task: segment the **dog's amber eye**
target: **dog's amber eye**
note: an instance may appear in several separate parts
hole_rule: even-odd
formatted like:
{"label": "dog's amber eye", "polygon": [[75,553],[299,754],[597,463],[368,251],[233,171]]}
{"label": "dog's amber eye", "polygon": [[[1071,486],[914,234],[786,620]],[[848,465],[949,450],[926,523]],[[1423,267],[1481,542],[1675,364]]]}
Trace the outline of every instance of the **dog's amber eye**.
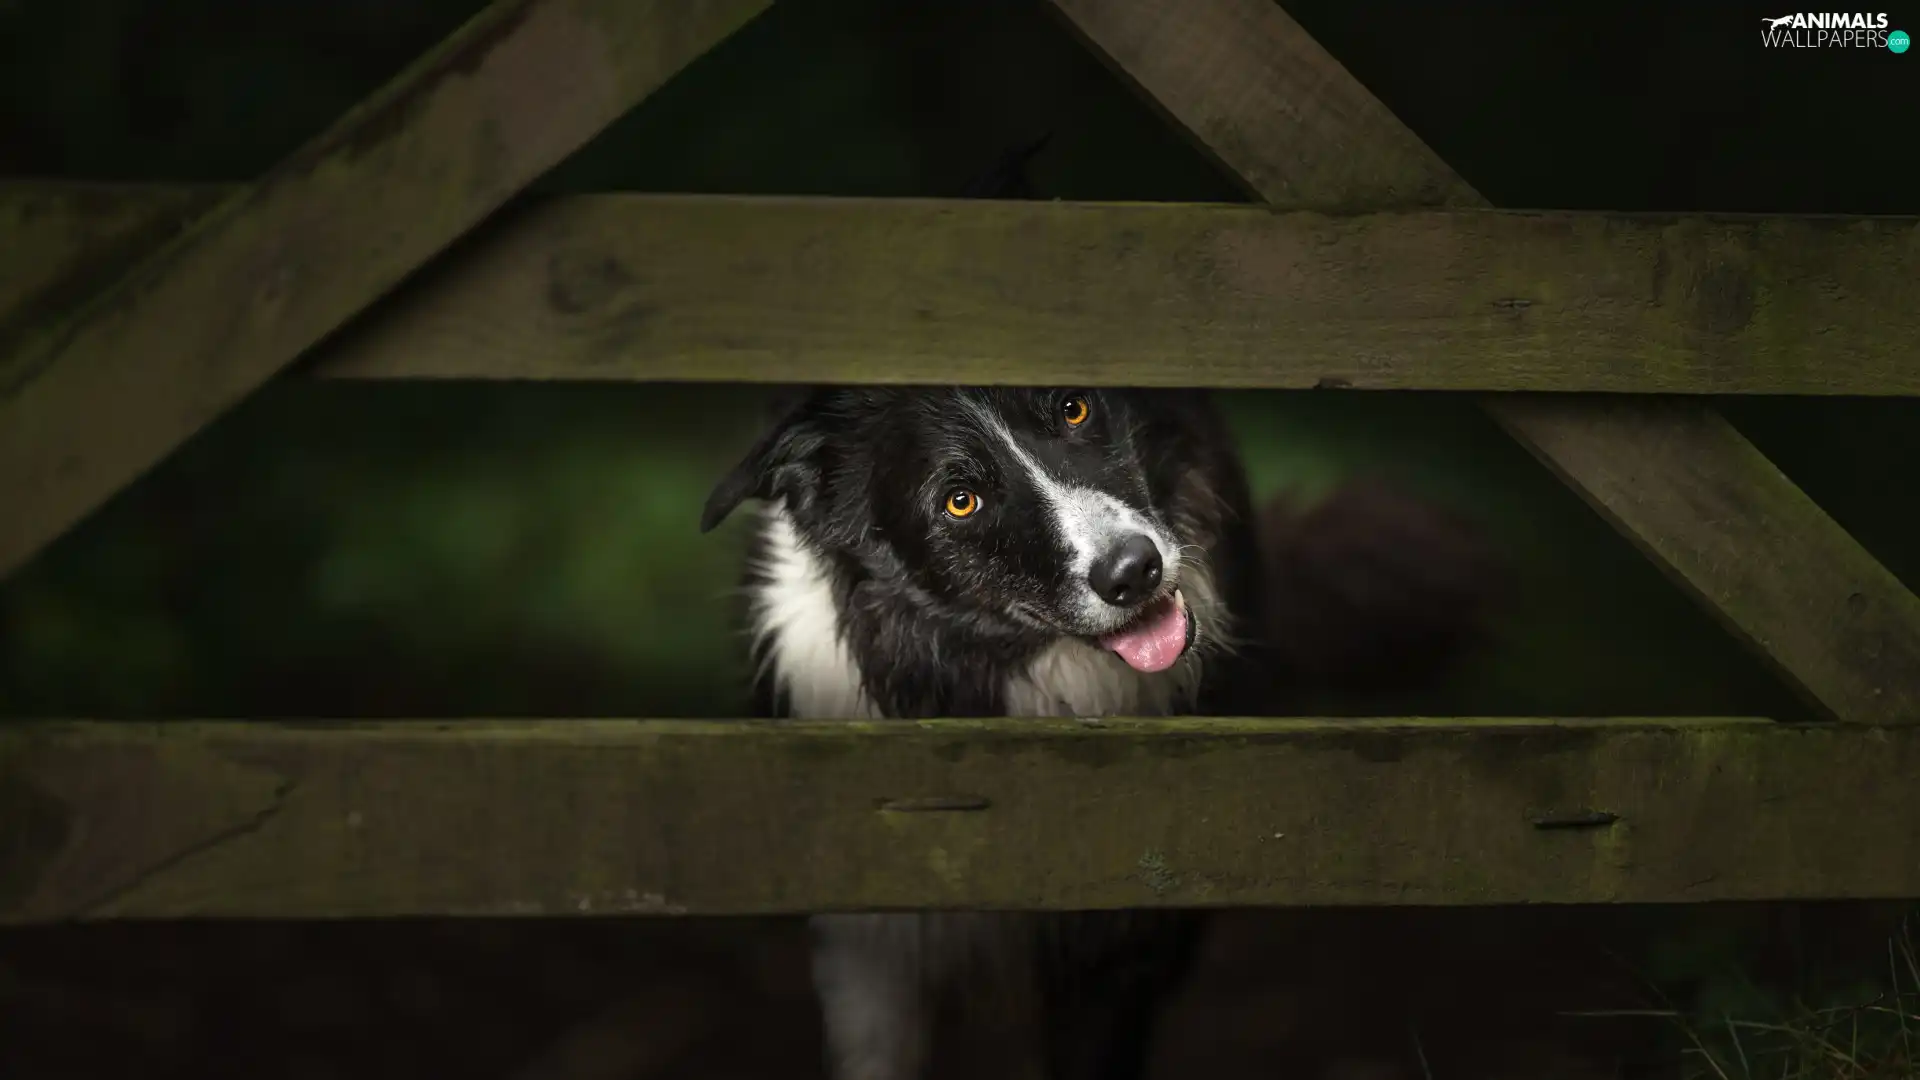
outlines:
{"label": "dog's amber eye", "polygon": [[1090,405],[1084,397],[1072,396],[1065,399],[1062,404],[1062,419],[1070,426],[1076,427],[1084,423],[1090,416]]}
{"label": "dog's amber eye", "polygon": [[977,512],[981,503],[979,495],[964,489],[956,489],[946,496],[944,507],[947,513],[954,518],[965,518]]}

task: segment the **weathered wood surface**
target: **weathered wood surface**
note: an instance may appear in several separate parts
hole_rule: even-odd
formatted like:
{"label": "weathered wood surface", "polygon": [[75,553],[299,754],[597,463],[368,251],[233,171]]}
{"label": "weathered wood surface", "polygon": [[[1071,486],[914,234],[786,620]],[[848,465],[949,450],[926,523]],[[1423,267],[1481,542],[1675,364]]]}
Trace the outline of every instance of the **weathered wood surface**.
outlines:
{"label": "weathered wood surface", "polygon": [[[333,377],[1048,382],[1385,389],[1920,394],[1920,354],[1890,311],[1920,307],[1920,223],[1901,219],[1705,218],[1477,212],[1329,216],[1210,205],[1021,203],[610,195],[567,198],[511,214],[316,356],[315,373]],[[0,185],[0,218],[32,225],[0,258],[0,268],[72,264],[76,248],[144,229],[187,196],[176,189],[151,188],[155,214],[133,212],[149,189]],[[1755,301],[1729,309],[1731,293],[1698,284],[1737,264]]]}
{"label": "weathered wood surface", "polygon": [[0,564],[5,574],[444,247],[694,59],[766,7],[770,0],[500,0],[256,184],[225,199],[169,244],[70,311],[21,331],[0,356]]}
{"label": "weathered wood surface", "polygon": [[1759,720],[1422,721],[1118,720],[893,724],[604,721],[330,724],[53,722],[0,727],[0,921],[196,916],[327,917],[446,914],[739,913],[898,907],[1092,908],[1139,905],[1470,904],[1597,901],[1643,902],[1920,896],[1920,727],[1787,726]]}
{"label": "weathered wood surface", "polygon": [[1255,198],[1278,209],[1371,212],[1398,209],[1484,206],[1486,201],[1272,0],[1053,0],[1067,27]]}
{"label": "weathered wood surface", "polygon": [[[1920,222],[1701,221],[1478,213],[1333,217],[1221,206],[599,197],[523,215],[371,324],[323,369],[342,376],[1117,383],[1135,385],[1920,394],[1920,350],[1887,311],[1920,308]],[[1732,261],[1764,301],[1730,309],[1725,294],[1697,287]]]}
{"label": "weathered wood surface", "polygon": [[[1911,642],[1920,641],[1915,599],[1834,522],[1747,441],[1704,405],[1493,399],[1494,416],[1699,600],[1837,719],[1866,722],[1920,720],[1910,705],[1920,674],[1911,667]],[[1288,207],[1342,208],[1370,198],[1401,206],[1481,206],[1485,201],[1272,0],[1055,0],[1056,7],[1099,54],[1212,151],[1217,161],[1261,198]],[[1741,251],[1707,245],[1679,290],[1695,299],[1699,331],[1744,322],[1769,293]],[[1824,330],[1815,322],[1792,331],[1816,353]],[[1868,641],[1886,642],[1885,655],[1863,657],[1857,648]],[[1768,522],[1766,512],[1791,509],[1788,522]],[[1737,522],[1717,516],[1738,507]],[[1710,500],[1685,497],[1711,490]]]}
{"label": "weathered wood surface", "polygon": [[0,179],[0,356],[11,355],[22,339],[51,313],[69,310],[126,272],[130,266],[171,241],[236,188],[224,186],[60,182],[28,179]]}

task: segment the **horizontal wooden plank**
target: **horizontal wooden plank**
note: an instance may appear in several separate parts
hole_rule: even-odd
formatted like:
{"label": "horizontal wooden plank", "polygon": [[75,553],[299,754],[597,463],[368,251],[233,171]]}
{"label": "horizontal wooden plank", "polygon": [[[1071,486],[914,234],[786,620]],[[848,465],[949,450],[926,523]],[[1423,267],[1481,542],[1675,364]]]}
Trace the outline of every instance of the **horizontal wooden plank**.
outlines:
{"label": "horizontal wooden plank", "polygon": [[0,341],[0,538],[0,574],[6,574],[412,272],[696,58],[765,9],[767,0],[494,0],[462,27],[253,184],[234,191],[153,252],[97,287],[65,294],[62,306],[40,291],[42,309]]}
{"label": "horizontal wooden plank", "polygon": [[46,722],[0,727],[0,922],[189,916],[296,917],[455,914],[734,913],[917,907],[1100,908],[1118,906],[1642,902],[1920,896],[1920,730],[1739,720],[1171,720],[1147,721],[956,721],[885,724],[626,721],[412,722],[341,724]]}
{"label": "horizontal wooden plank", "polygon": [[[318,373],[339,377],[406,378],[1021,382],[1245,387],[1920,395],[1920,349],[1892,312],[1920,309],[1920,224],[1908,219],[1698,218],[1464,211],[1334,217],[1220,205],[1020,203],[614,195],[562,199],[497,221],[318,357]],[[0,222],[7,202],[30,189],[0,188]]]}
{"label": "horizontal wooden plank", "polygon": [[1077,383],[1402,389],[1920,394],[1920,346],[1890,312],[1920,309],[1920,224],[1910,220],[1662,219],[1467,211],[1340,217],[1229,206],[607,196],[550,206],[513,222],[448,266],[331,361],[332,373],[357,376]]}

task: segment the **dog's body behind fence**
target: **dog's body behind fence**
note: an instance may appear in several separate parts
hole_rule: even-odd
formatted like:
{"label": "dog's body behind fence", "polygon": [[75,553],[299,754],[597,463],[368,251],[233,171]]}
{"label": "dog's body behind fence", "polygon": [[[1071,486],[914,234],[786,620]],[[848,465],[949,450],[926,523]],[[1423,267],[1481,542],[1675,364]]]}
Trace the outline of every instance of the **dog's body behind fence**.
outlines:
{"label": "dog's body behind fence", "polygon": [[[1375,682],[1443,655],[1476,620],[1489,566],[1470,536],[1424,505],[1377,486],[1354,486],[1301,513],[1276,500],[1256,527],[1233,439],[1205,396],[1189,392],[870,387],[814,390],[786,412],[714,492],[703,520],[709,529],[749,496],[766,500],[746,575],[761,715],[799,718],[1154,715],[1263,712],[1274,679],[1338,683],[1347,672]],[[1175,912],[949,913],[816,916],[815,974],[838,1080],[926,1080],[963,1055],[991,1046],[1001,1061],[972,1075],[1060,1080],[1121,1080],[1141,1075],[1153,1018],[1193,952],[1198,917]]]}
{"label": "dog's body behind fence", "polygon": [[[1175,391],[1057,391],[969,388],[852,388],[815,391],[786,415],[716,491],[706,519],[710,526],[748,495],[768,499],[747,577],[764,713],[787,717],[1084,716],[1188,713],[1219,705],[1237,682],[1234,644],[1256,597],[1249,497],[1230,438],[1204,395]],[[1137,1076],[1156,1003],[1181,969],[1195,936],[1189,916],[1155,913],[952,913],[816,916],[816,973],[837,1080],[922,1080],[961,1046],[998,1050],[997,1075],[1092,1079]]]}

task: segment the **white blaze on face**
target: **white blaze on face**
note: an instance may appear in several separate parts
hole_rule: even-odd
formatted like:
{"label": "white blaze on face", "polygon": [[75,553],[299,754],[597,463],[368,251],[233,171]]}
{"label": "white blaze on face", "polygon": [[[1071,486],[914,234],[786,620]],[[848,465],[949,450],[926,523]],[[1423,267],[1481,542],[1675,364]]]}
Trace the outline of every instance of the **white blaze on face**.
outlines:
{"label": "white blaze on face", "polygon": [[1101,633],[1120,629],[1137,612],[1109,604],[1094,592],[1088,579],[1094,561],[1126,538],[1138,534],[1147,535],[1155,545],[1161,561],[1163,587],[1170,591],[1179,583],[1181,557],[1176,544],[1161,526],[1114,496],[1100,490],[1067,483],[1052,474],[1018,442],[1002,417],[989,407],[969,399],[967,407],[989,436],[1003,445],[1049,509],[1054,528],[1069,551],[1070,600],[1074,614],[1090,632]]}

